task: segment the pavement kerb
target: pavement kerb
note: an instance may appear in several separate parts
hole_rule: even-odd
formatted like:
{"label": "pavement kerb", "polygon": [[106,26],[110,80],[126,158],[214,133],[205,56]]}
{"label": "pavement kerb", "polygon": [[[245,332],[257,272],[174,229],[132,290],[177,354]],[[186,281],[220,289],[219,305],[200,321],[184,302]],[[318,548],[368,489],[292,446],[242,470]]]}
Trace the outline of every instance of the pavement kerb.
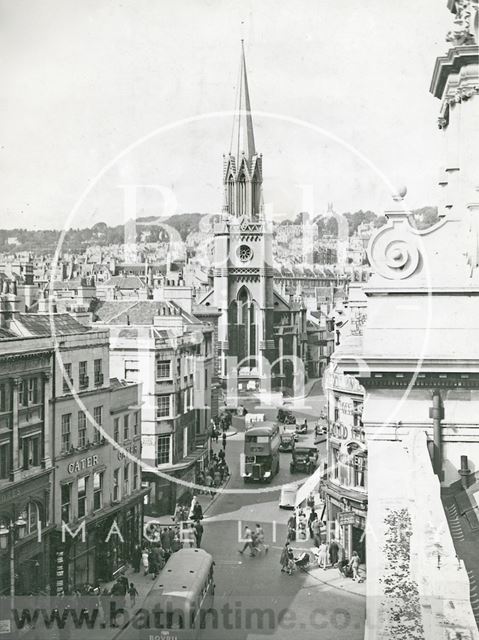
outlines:
{"label": "pavement kerb", "polygon": [[[316,572],[321,571],[318,567],[314,567],[313,570],[302,569],[303,571],[309,575],[314,579],[330,587],[338,590],[342,592],[346,592],[354,595],[366,598],[366,593],[361,593],[357,591],[346,588],[333,583],[333,580],[340,580],[340,578],[336,576],[331,581],[325,580],[318,576]],[[365,582],[361,583],[365,585]]]}

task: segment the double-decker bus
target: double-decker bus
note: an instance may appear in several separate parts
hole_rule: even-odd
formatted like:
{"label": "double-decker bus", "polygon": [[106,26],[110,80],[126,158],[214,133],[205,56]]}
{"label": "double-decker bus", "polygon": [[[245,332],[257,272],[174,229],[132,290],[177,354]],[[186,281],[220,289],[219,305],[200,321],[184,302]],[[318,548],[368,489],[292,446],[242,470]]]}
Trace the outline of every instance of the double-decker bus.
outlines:
{"label": "double-decker bus", "polygon": [[241,474],[245,482],[254,481],[264,481],[271,482],[272,478],[279,472],[279,451],[280,439],[279,428],[277,424],[270,422],[262,422],[255,425],[248,429],[245,433],[244,453],[241,456],[240,464]]}

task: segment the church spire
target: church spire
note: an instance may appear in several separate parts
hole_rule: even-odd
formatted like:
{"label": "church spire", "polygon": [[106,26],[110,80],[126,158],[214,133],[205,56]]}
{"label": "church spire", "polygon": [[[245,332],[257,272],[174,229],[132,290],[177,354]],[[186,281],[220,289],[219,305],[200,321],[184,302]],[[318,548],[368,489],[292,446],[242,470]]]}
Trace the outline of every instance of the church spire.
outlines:
{"label": "church spire", "polygon": [[238,217],[257,218],[261,215],[262,205],[262,157],[256,153],[255,145],[244,49],[244,44],[242,39],[241,44],[241,57],[240,76],[237,91],[237,109],[234,119],[229,155],[224,158],[223,178],[224,190],[224,200],[223,213]]}
{"label": "church spire", "polygon": [[249,162],[256,154],[252,119],[245,56],[244,47],[244,41],[241,39],[241,62],[238,92],[237,110],[234,121],[232,138],[231,143],[230,154],[235,154],[239,164],[243,151],[246,158]]}

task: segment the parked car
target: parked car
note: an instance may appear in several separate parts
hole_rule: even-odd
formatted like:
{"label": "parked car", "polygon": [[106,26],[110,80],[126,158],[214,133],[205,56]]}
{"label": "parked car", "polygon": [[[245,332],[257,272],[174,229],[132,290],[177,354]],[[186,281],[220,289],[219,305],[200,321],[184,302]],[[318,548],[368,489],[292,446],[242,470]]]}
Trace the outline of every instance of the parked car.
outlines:
{"label": "parked car", "polygon": [[327,437],[327,427],[326,425],[322,425],[318,422],[315,427],[315,436],[314,443],[315,445],[320,443],[326,441]]}
{"label": "parked car", "polygon": [[296,497],[298,488],[298,484],[292,484],[290,485],[284,485],[281,489],[279,504],[279,508],[286,509],[294,509],[296,505]]}
{"label": "parked car", "polygon": [[318,450],[314,447],[295,446],[292,452],[292,459],[290,463],[290,472],[293,473],[297,471],[302,471],[311,474],[316,466],[318,459]]}

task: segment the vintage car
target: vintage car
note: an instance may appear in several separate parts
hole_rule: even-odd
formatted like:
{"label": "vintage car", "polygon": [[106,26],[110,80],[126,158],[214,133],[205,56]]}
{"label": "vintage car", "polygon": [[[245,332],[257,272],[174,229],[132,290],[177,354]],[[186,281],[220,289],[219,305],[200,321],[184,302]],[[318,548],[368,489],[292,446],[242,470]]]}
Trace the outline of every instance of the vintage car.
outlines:
{"label": "vintage car", "polygon": [[316,447],[299,446],[295,446],[292,452],[292,459],[290,463],[290,469],[291,473],[298,471],[302,471],[311,474],[317,465],[318,457],[318,453]]}
{"label": "vintage car", "polygon": [[306,434],[308,430],[308,428],[307,421],[305,421],[301,424],[296,424],[295,431],[296,429],[296,433],[301,434]]}
{"label": "vintage car", "polygon": [[280,434],[280,441],[279,450],[282,452],[288,452],[293,450],[295,442],[295,433],[290,431],[286,431]]}
{"label": "vintage car", "polygon": [[296,500],[298,488],[298,484],[292,484],[290,485],[284,485],[281,489],[279,504],[279,508],[284,509],[294,509],[296,505]]}

